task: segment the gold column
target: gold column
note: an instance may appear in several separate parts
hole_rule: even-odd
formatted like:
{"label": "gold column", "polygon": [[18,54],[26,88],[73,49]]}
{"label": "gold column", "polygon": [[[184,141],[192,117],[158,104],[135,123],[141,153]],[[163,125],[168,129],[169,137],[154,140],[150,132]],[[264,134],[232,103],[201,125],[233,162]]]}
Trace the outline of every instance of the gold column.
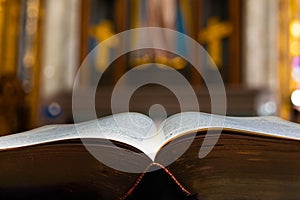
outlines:
{"label": "gold column", "polygon": [[0,76],[10,74],[15,75],[17,68],[18,48],[18,44],[21,21],[21,2],[23,1],[17,0],[0,0],[0,63]]}
{"label": "gold column", "polygon": [[[300,55],[300,0],[281,0],[279,10],[280,10],[279,21],[279,32],[280,30],[279,39],[279,67],[280,89],[280,111],[281,117],[294,121],[300,121]],[[295,91],[297,91],[294,97],[293,99],[293,95]]]}
{"label": "gold column", "polygon": [[[13,117],[6,117],[9,113],[13,114],[13,111],[7,111],[9,107],[8,103],[19,100],[21,105],[17,104],[14,104],[15,107],[10,110],[16,110],[15,114],[18,118],[16,123],[18,127],[12,130],[15,131],[19,131],[34,127],[36,123],[38,108],[39,79],[40,57],[41,24],[43,12],[42,11],[42,0],[0,0],[0,76],[2,83],[1,88],[6,85],[15,87],[9,89],[8,94],[15,92],[15,97],[7,96],[7,94],[2,93],[0,99],[2,103],[0,107],[4,111],[0,117],[5,119],[2,124],[10,125]],[[7,103],[4,102],[4,98],[8,99]],[[17,110],[16,106],[21,108]]]}
{"label": "gold column", "polygon": [[279,99],[279,109],[280,107],[279,113],[281,117],[285,119],[289,119],[290,112],[289,95],[289,89],[290,69],[288,64],[289,62],[288,48],[289,38],[288,32],[289,16],[289,8],[290,6],[289,1],[285,0],[280,0],[279,5],[279,58],[279,62],[278,71],[280,84],[279,85],[280,96]]}
{"label": "gold column", "polygon": [[22,15],[21,11],[22,1],[18,0],[0,0],[0,135],[15,133],[21,129],[21,121],[19,116],[23,105],[24,95],[21,86],[16,77],[17,71],[19,47],[19,35],[21,24],[21,19]]}
{"label": "gold column", "polygon": [[279,68],[281,99],[281,116],[286,119],[294,121],[300,122],[300,0],[292,0],[286,1],[282,0],[280,5],[283,11],[280,14],[280,36],[279,40],[280,52],[280,63]]}

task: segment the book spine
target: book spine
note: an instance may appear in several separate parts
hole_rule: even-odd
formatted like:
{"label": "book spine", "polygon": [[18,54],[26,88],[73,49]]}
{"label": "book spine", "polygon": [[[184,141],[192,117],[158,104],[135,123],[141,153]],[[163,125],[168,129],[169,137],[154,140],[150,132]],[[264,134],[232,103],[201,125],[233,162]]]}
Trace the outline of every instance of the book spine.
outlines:
{"label": "book spine", "polygon": [[187,197],[193,197],[193,195],[186,189],[185,188],[175,177],[169,170],[162,165],[154,162],[154,163],[149,164],[142,174],[139,177],[134,184],[123,197],[120,198],[120,200],[126,200],[133,192],[141,182],[146,173],[148,173],[151,168],[156,168],[164,170],[164,171],[181,190]]}

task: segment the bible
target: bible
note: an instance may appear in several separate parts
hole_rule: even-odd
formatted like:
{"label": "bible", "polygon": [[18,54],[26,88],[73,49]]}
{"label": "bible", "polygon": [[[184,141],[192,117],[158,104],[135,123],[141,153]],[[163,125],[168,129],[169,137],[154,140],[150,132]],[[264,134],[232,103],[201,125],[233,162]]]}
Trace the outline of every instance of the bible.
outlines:
{"label": "bible", "polygon": [[0,198],[21,199],[27,198],[36,199],[66,199],[70,198],[99,199],[269,199],[279,198],[300,199],[299,189],[300,181],[300,125],[285,121],[277,117],[227,117],[197,112],[184,112],[169,117],[159,125],[147,116],[139,113],[123,113],[87,122],[65,125],[50,125],[21,133],[0,137]]}

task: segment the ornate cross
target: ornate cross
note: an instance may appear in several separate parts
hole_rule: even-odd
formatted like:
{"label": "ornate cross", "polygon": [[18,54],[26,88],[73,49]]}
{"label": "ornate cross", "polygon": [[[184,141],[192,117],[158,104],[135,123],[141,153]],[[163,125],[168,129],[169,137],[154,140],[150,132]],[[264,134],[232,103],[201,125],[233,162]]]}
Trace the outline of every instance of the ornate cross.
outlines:
{"label": "ornate cross", "polygon": [[[101,45],[98,49],[98,57],[96,61],[96,66],[99,71],[104,71],[105,68],[109,61],[109,52],[111,48],[115,47],[118,43],[118,42],[115,37],[110,39],[106,43],[102,43],[102,47]],[[109,38],[115,34],[113,31],[112,23],[109,21],[106,20],[99,23],[99,24],[91,28],[90,33],[99,43]]]}
{"label": "ornate cross", "polygon": [[217,66],[219,67],[222,66],[222,39],[227,37],[231,35],[232,31],[232,24],[229,22],[219,22],[218,18],[216,17],[211,17],[213,18],[209,19],[207,28],[199,32],[198,37],[199,42],[203,44],[207,44],[208,46],[208,52]]}

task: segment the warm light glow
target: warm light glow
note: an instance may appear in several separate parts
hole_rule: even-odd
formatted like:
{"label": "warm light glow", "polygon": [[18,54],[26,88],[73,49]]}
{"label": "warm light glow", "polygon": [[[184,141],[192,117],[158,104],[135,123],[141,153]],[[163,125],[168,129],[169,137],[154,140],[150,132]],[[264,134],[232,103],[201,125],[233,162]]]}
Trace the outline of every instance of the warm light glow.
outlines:
{"label": "warm light glow", "polygon": [[300,22],[298,20],[294,20],[290,25],[290,32],[293,37],[299,38],[300,36]]}
{"label": "warm light glow", "polygon": [[292,72],[292,76],[293,80],[298,81],[296,82],[300,82],[300,68],[298,67],[294,67],[296,68],[293,68]]}
{"label": "warm light glow", "polygon": [[296,41],[293,41],[290,46],[290,51],[293,56],[295,56],[300,55],[300,42]]}
{"label": "warm light glow", "polygon": [[294,106],[300,106],[300,90],[297,90],[293,91],[293,92],[291,96],[291,100]]}

